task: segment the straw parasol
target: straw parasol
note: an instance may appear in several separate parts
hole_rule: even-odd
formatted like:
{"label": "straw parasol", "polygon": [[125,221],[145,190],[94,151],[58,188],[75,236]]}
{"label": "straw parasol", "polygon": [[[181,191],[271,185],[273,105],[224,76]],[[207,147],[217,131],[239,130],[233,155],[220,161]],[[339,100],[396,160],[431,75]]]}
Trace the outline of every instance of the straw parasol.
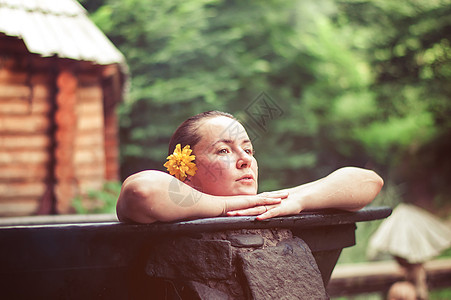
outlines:
{"label": "straw parasol", "polygon": [[451,228],[436,217],[422,209],[413,205],[401,203],[393,210],[392,215],[382,222],[380,226],[370,239],[367,254],[370,259],[375,258],[378,254],[387,253],[404,259],[411,264],[422,263],[438,255],[444,250],[451,247]]}

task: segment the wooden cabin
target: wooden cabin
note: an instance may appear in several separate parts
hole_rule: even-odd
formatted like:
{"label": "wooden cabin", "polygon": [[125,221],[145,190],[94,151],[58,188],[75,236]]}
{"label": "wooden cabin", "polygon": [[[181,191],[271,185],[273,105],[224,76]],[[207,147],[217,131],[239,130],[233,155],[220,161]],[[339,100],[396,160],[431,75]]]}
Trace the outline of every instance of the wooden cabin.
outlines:
{"label": "wooden cabin", "polygon": [[115,107],[123,99],[126,68],[124,57],[95,25],[90,21],[84,8],[74,0],[47,1],[43,0],[0,0],[0,216],[13,216],[41,214],[68,213],[73,211],[71,203],[75,197],[85,195],[89,190],[101,188],[106,181],[118,180],[119,173],[118,148],[118,125]]}

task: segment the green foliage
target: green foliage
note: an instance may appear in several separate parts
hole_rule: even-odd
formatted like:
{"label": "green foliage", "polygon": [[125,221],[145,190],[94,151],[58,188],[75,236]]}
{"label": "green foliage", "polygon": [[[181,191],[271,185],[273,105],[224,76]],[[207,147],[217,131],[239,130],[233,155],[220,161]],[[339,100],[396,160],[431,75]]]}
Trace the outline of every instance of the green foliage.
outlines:
{"label": "green foliage", "polygon": [[[83,4],[90,10],[92,18],[126,56],[131,71],[131,87],[129,97],[120,109],[121,131],[122,177],[143,169],[161,169],[167,154],[167,145],[173,130],[186,118],[202,111],[214,109],[232,112],[259,138],[254,140],[260,167],[261,190],[290,186],[318,178],[343,165],[373,166],[386,178],[401,167],[415,162],[416,168],[433,168],[437,163],[431,157],[440,152],[427,147],[451,131],[451,84],[450,40],[451,36],[451,3],[446,1],[412,0],[398,2],[389,0],[376,1],[334,0],[306,1],[282,1],[159,0],[150,2],[145,0],[82,0]],[[268,121],[265,130],[261,130],[245,111],[261,92],[266,92],[283,111],[283,115]],[[397,181],[405,181],[410,173],[407,167],[404,174],[397,173]],[[440,167],[442,177],[449,178],[451,167]],[[417,163],[427,148],[428,163]],[[442,165],[450,166],[450,158],[441,156]]]}
{"label": "green foliage", "polygon": [[429,297],[430,300],[442,300],[451,299],[451,288],[441,288],[443,289],[434,290],[430,292]]}
{"label": "green foliage", "polygon": [[[334,300],[384,300],[385,298],[383,294],[384,293],[365,293],[367,294],[363,294],[349,297],[334,297],[330,299]],[[444,288],[440,289],[434,290],[429,291],[429,299],[432,300],[446,300],[451,299],[451,288]]]}
{"label": "green foliage", "polygon": [[88,202],[83,201],[83,197],[81,196],[76,197],[72,202],[72,205],[78,214],[85,214],[108,213],[115,213],[117,200],[120,192],[121,186],[121,182],[106,182],[101,190],[90,190],[87,196]]}
{"label": "green foliage", "polygon": [[416,143],[421,144],[428,141],[435,132],[435,127],[433,123],[433,117],[430,112],[424,111],[417,115],[410,114],[404,117],[391,117],[384,121],[375,121],[365,128],[359,128],[357,127],[353,130],[358,140],[362,141],[368,152],[374,152],[374,158],[381,162],[390,162],[393,158],[399,160],[398,155],[403,153],[403,150]]}
{"label": "green foliage", "polygon": [[[338,264],[343,264],[363,262],[367,262],[368,260],[366,253],[368,244],[371,237],[379,227],[383,220],[378,220],[374,221],[357,223],[356,236],[356,245],[343,249],[338,261]],[[372,203],[373,206],[386,206],[394,208],[403,201],[402,196],[404,192],[403,186],[395,185],[390,182],[386,182],[385,187]],[[392,259],[389,255],[386,259]]]}

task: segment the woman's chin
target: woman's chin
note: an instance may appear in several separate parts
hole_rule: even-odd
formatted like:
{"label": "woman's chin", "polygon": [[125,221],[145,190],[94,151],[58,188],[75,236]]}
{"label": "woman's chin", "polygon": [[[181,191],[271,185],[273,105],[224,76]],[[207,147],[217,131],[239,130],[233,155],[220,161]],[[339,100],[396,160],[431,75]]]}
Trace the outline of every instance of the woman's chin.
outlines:
{"label": "woman's chin", "polygon": [[255,189],[243,189],[241,190],[236,191],[230,196],[247,195],[257,195],[257,190]]}

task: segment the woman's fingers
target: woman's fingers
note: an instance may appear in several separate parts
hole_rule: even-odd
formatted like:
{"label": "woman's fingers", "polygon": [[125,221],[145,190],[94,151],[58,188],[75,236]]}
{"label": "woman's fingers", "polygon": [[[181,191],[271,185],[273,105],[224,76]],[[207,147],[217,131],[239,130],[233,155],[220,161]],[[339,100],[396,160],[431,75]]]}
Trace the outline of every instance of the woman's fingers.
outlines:
{"label": "woman's fingers", "polygon": [[[252,216],[256,215],[258,220],[263,220],[279,216],[293,215],[298,213],[302,210],[299,202],[292,199],[287,199],[288,193],[284,192],[282,193],[263,193],[258,195],[261,199],[263,203],[258,203],[251,207],[244,207],[233,209],[226,214],[229,216]],[[269,195],[274,196],[282,196],[286,198],[271,198]],[[271,200],[278,200],[277,203],[271,203],[270,204]]]}
{"label": "woman's fingers", "polygon": [[250,201],[253,202],[254,202],[252,206],[270,205],[274,204],[278,204],[282,202],[283,198],[279,197],[268,197],[256,196],[256,197],[255,201]]}
{"label": "woman's fingers", "polygon": [[282,207],[278,206],[263,213],[257,216],[257,220],[263,220],[271,218],[282,215],[281,212],[281,208]]}
{"label": "woman's fingers", "polygon": [[282,201],[288,197],[289,192],[269,192],[251,196],[238,196],[233,199],[227,200],[225,204],[226,206],[224,210],[229,216],[236,215],[258,215],[263,213],[267,210],[271,208],[275,205],[279,205]]}
{"label": "woman's fingers", "polygon": [[252,198],[249,198],[249,203],[245,206],[236,208],[236,210],[240,209],[244,209],[251,208],[255,206],[269,205],[278,204],[288,197],[289,193],[287,192],[268,192],[266,193],[262,193],[255,196],[252,196]]}
{"label": "woman's fingers", "polygon": [[230,211],[226,214],[229,216],[243,216],[258,215],[263,213],[267,211],[267,209],[263,206],[256,206],[258,207],[254,207],[245,209]]}
{"label": "woman's fingers", "polygon": [[230,211],[226,214],[229,216],[247,216],[258,215],[263,214],[273,209],[273,208],[278,206],[278,204],[272,204],[270,205],[263,205],[245,209]]}
{"label": "woman's fingers", "polygon": [[260,196],[274,198],[279,198],[284,199],[288,197],[289,193],[290,192],[282,191],[276,191],[274,192],[265,192],[258,194]]}
{"label": "woman's fingers", "polygon": [[300,213],[301,209],[297,201],[291,201],[287,200],[289,201],[284,201],[282,202],[278,205],[276,205],[267,211],[257,216],[257,220],[263,220],[274,217],[279,216],[281,216],[292,215]]}
{"label": "woman's fingers", "polygon": [[[228,212],[237,211],[245,211],[252,208],[267,205],[272,205],[281,203],[282,199],[280,198],[265,197],[260,195],[255,196],[237,196],[231,199],[227,199],[224,203],[225,206],[222,214],[227,213],[229,216]],[[254,212],[256,210],[250,210],[256,214],[263,213],[260,211]]]}

